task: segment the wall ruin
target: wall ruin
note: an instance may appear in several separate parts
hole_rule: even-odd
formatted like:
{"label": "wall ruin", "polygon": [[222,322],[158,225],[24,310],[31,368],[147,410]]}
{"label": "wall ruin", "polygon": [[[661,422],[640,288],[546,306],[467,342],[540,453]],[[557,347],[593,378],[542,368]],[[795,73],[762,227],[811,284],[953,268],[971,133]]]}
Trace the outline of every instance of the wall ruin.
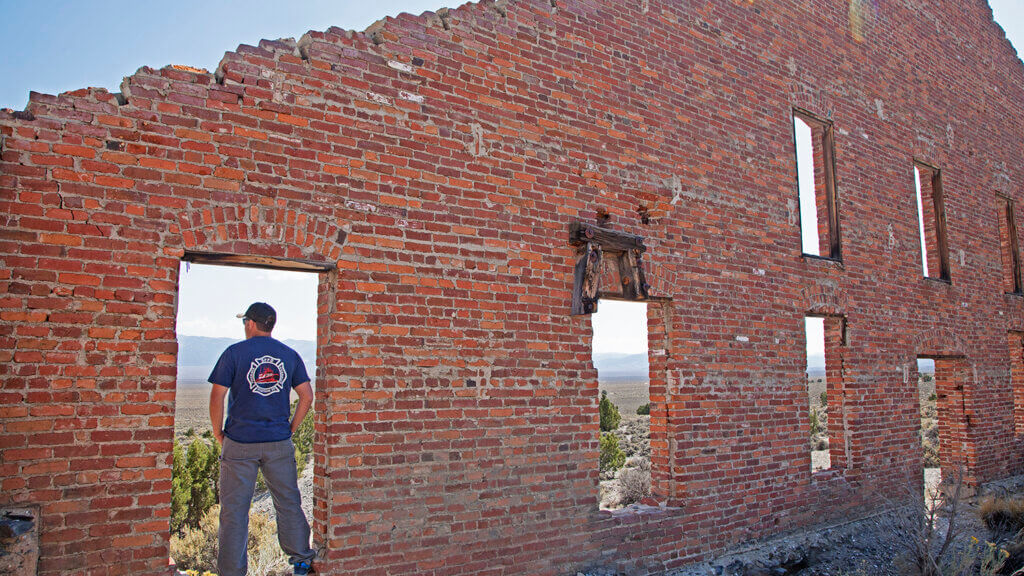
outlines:
{"label": "wall ruin", "polygon": [[[89,89],[53,96],[33,94],[25,111],[0,113],[0,201],[4,205],[0,276],[0,507],[39,507],[39,574],[166,573],[176,359],[175,322],[178,264],[188,251],[323,264],[319,306],[315,527],[327,574],[563,574],[602,565],[633,574],[662,573],[741,541],[872,511],[920,477],[916,357],[956,358],[957,453],[974,483],[1022,471],[1021,437],[1015,431],[1009,333],[1024,330],[1024,298],[1005,292],[996,196],[1019,201],[1024,193],[1024,68],[981,0],[810,3],[802,0],[708,2],[527,0],[483,3],[384,20],[363,33],[336,29],[236,49],[213,74],[183,67],[145,68],[126,78],[120,95]],[[576,250],[567,237],[572,221],[593,223],[599,210],[611,215],[609,227],[645,238],[645,275],[659,301],[649,307],[654,505],[610,513],[597,510],[598,395],[587,316],[570,316]],[[838,467],[810,474],[802,323],[807,313],[844,317],[843,377],[844,457]],[[791,121],[795,108],[833,123],[841,259],[802,256]],[[913,174],[915,161],[941,169],[948,233],[950,280],[923,278]]]}

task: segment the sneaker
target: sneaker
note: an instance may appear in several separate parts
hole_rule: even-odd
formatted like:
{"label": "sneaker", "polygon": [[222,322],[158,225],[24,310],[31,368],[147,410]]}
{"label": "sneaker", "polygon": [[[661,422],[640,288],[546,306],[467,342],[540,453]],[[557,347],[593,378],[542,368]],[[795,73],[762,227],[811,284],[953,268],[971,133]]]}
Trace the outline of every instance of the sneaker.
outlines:
{"label": "sneaker", "polygon": [[299,576],[306,576],[314,571],[310,563],[304,562],[299,562],[294,565],[294,569],[293,574]]}

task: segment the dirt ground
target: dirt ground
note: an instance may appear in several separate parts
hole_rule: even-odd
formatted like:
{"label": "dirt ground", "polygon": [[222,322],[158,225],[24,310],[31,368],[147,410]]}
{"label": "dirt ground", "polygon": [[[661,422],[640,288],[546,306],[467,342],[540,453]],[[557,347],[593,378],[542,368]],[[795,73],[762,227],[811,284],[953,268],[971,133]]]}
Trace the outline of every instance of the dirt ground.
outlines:
{"label": "dirt ground", "polygon": [[610,378],[601,380],[599,384],[599,390],[608,392],[608,397],[618,408],[621,416],[625,419],[632,420],[638,418],[636,410],[639,406],[649,403],[649,387],[648,382],[634,379],[620,379]]}
{"label": "dirt ground", "polygon": [[183,380],[178,383],[175,399],[175,437],[184,437],[189,429],[193,429],[199,434],[211,428],[208,406],[209,406],[210,384],[200,381]]}

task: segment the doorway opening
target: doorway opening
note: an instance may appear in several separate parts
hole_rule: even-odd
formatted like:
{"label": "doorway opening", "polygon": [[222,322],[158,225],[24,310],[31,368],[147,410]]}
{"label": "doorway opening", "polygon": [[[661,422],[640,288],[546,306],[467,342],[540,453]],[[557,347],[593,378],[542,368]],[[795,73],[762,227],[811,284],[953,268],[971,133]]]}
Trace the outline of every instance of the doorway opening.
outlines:
{"label": "doorway opening", "polygon": [[943,483],[956,482],[974,483],[969,474],[968,447],[968,433],[970,425],[970,418],[966,405],[966,389],[970,376],[970,369],[964,357],[934,357],[922,356],[918,358],[919,385],[922,419],[921,433],[924,471],[926,488],[936,487]]}
{"label": "doorway opening", "polygon": [[592,359],[598,372],[600,434],[600,508],[608,510],[622,508],[651,496],[650,389],[650,376],[648,342],[648,304],[641,302],[630,302],[602,299],[592,317],[593,335]]}
{"label": "doorway opening", "polygon": [[[172,462],[171,559],[179,570],[215,571],[219,497],[218,491],[220,446],[213,436],[209,408],[211,384],[207,381],[223,350],[246,337],[239,317],[254,302],[267,302],[278,313],[272,336],[300,354],[312,386],[316,387],[318,295],[326,268],[303,263],[231,256],[218,260],[216,255],[205,255],[204,263],[181,261],[179,270],[176,333],[178,344],[178,376],[175,393],[175,426]],[[250,507],[248,568],[252,574],[291,569],[278,544],[274,506],[261,475]],[[312,528],[313,489],[314,404],[292,438],[295,445],[296,467],[304,512]],[[297,397],[293,389],[289,398],[294,413]]]}
{"label": "doorway opening", "polygon": [[936,384],[935,380],[936,364],[933,358],[919,358],[917,362],[918,374],[918,391],[920,410],[920,438],[922,453],[924,483],[927,493],[936,489],[941,482],[942,477],[939,454],[940,446],[940,438],[938,420]]}
{"label": "doorway opening", "polygon": [[846,339],[846,320],[844,316],[831,315],[827,316],[805,316],[806,347],[807,351],[806,377],[808,400],[808,424],[809,430],[812,474],[827,470],[841,470],[847,466],[846,441],[844,350]]}

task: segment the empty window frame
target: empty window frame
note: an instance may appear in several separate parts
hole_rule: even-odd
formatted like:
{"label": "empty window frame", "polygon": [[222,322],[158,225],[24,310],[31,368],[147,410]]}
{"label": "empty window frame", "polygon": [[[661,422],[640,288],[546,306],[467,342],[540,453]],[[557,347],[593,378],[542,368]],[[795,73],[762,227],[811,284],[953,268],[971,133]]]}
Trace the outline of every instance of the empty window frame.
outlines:
{"label": "empty window frame", "polygon": [[837,190],[835,176],[835,162],[833,126],[831,122],[820,119],[804,111],[793,109],[793,121],[798,183],[802,250],[803,254],[835,259],[841,259]]}
{"label": "empty window frame", "polygon": [[997,194],[996,201],[998,214],[1000,245],[1004,290],[1008,293],[1020,294],[1022,292],[1020,255],[1013,200]]}
{"label": "empty window frame", "polygon": [[920,162],[914,162],[914,173],[922,256],[923,276],[950,282],[950,273],[946,223],[941,177],[941,173],[939,169]]}
{"label": "empty window frame", "polygon": [[806,316],[805,321],[807,356],[806,378],[809,407],[808,418],[812,473],[830,469],[841,469],[847,467],[844,407],[845,395],[843,360],[843,347],[845,343],[845,318],[841,316]]}

